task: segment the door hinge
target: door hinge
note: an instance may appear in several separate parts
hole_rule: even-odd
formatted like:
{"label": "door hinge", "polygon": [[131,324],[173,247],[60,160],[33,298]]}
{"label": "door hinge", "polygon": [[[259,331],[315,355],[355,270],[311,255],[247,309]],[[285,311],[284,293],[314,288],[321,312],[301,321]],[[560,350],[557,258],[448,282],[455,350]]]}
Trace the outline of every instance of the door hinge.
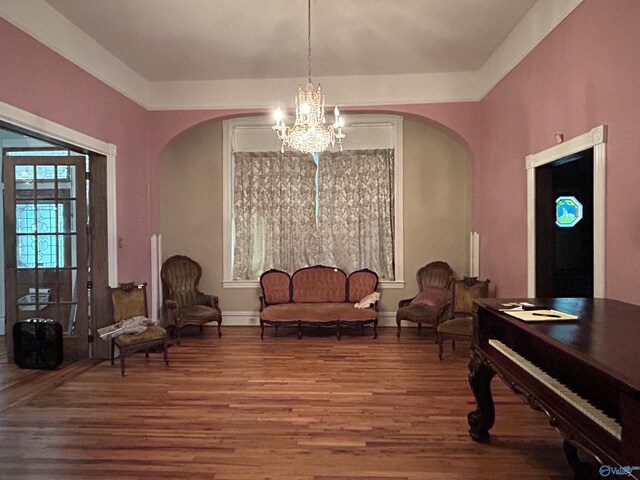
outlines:
{"label": "door hinge", "polygon": [[88,336],[88,341],[89,343],[93,343],[94,341],[94,335],[90,334]]}
{"label": "door hinge", "polygon": [[85,171],[85,178],[87,181],[91,181],[91,173],[87,171],[86,173]]}
{"label": "door hinge", "polygon": [[87,226],[86,229],[86,234],[88,235],[92,235],[92,228],[91,226]]}
{"label": "door hinge", "polygon": [[87,281],[87,289],[92,289],[93,287],[93,282],[91,281]]}

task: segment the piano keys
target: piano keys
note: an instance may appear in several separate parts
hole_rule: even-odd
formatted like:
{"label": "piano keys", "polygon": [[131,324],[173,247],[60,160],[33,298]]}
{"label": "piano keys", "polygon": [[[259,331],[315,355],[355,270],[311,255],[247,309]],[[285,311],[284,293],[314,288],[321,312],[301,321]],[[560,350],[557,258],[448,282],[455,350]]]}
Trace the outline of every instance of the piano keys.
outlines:
{"label": "piano keys", "polygon": [[[477,301],[474,316],[474,334],[471,355],[469,380],[478,408],[468,414],[471,437],[477,441],[488,441],[495,417],[490,383],[496,373],[516,392],[524,395],[528,403],[546,413],[550,422],[564,437],[567,457],[579,478],[589,467],[579,459],[578,450],[593,458],[605,468],[631,468],[626,478],[640,478],[640,469],[632,470],[640,464],[640,306],[604,299],[484,299]],[[579,320],[568,322],[527,323],[499,311],[500,303],[522,301],[579,316]]]}

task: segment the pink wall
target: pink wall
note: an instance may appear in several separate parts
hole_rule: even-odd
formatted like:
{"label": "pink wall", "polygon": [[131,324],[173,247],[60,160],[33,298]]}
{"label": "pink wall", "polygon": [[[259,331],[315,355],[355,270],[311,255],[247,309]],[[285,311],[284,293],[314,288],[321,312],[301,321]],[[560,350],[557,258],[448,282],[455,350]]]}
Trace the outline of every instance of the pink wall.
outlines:
{"label": "pink wall", "polygon": [[4,20],[0,18],[0,70],[0,97],[1,101],[88,135],[104,142],[117,144],[117,222],[118,234],[123,240],[123,248],[118,251],[118,276],[120,281],[150,281],[150,248],[149,244],[150,218],[149,190],[147,180],[149,172],[149,116],[148,112],[86,72],[63,58]]}
{"label": "pink wall", "polygon": [[525,156],[554,146],[554,133],[563,133],[565,139],[570,139],[601,124],[608,124],[607,162],[606,239],[606,293],[608,297],[640,304],[640,190],[637,185],[640,174],[640,142],[637,137],[640,105],[640,2],[636,0],[586,0],[484,98],[481,106],[485,141],[482,147],[479,178],[475,178],[479,197],[474,206],[475,223],[481,235],[481,274],[490,278],[501,296],[520,296],[526,294],[526,187]]}
{"label": "pink wall", "polygon": [[[637,219],[640,203],[640,189],[634,187],[640,172],[640,144],[633,121],[640,111],[640,3],[636,0],[586,0],[480,102],[474,103],[356,107],[352,110],[376,110],[417,115],[435,123],[458,138],[467,148],[474,162],[473,228],[481,233],[481,274],[490,278],[500,296],[526,295],[526,191],[525,156],[553,146],[555,133],[563,133],[567,140],[603,123],[610,127],[607,148],[607,253],[606,279],[608,296],[640,304],[640,294],[635,285],[640,283],[640,230]],[[123,239],[123,247],[119,252],[119,280],[150,280],[149,236],[159,230],[158,200],[160,156],[165,146],[184,130],[203,122],[252,112],[248,111],[180,111],[148,112],[0,18],[0,68],[0,100],[117,146],[118,233]]]}

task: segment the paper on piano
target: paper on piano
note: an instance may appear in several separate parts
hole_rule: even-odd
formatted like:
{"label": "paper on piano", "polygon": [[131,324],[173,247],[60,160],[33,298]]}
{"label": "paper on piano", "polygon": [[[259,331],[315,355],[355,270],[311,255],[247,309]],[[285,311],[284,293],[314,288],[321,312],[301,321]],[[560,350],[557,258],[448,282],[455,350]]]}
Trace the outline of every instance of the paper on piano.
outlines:
{"label": "paper on piano", "polygon": [[579,320],[578,316],[573,315],[558,311],[549,309],[542,309],[540,310],[531,310],[517,311],[509,310],[503,312],[526,322],[560,321],[564,321]]}

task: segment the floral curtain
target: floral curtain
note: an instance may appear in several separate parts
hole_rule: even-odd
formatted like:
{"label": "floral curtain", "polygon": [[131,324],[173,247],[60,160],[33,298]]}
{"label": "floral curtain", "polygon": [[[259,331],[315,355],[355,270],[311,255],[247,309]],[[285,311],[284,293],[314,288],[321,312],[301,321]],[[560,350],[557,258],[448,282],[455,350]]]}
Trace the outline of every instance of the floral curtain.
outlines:
{"label": "floral curtain", "polygon": [[321,263],[337,267],[349,272],[362,268],[368,268],[378,273],[381,279],[394,280],[394,204],[393,199],[394,149],[378,149],[337,152],[325,152],[319,155],[318,192],[318,218],[317,241]]}
{"label": "floral curtain", "polygon": [[302,267],[317,264],[335,266],[349,273],[362,268],[369,268],[386,280],[394,280],[394,216],[393,191],[394,149],[379,149],[338,152],[324,152],[317,157],[317,167],[312,156],[296,152],[235,152],[234,157],[233,280],[256,280],[264,271],[274,268],[292,272]]}
{"label": "floral curtain", "polygon": [[313,249],[316,224],[316,193],[315,180],[316,166],[311,156],[297,152],[234,152],[234,190],[233,221],[234,235],[233,280],[257,280],[261,273],[272,268],[276,268],[291,272],[301,267],[315,263]]}

